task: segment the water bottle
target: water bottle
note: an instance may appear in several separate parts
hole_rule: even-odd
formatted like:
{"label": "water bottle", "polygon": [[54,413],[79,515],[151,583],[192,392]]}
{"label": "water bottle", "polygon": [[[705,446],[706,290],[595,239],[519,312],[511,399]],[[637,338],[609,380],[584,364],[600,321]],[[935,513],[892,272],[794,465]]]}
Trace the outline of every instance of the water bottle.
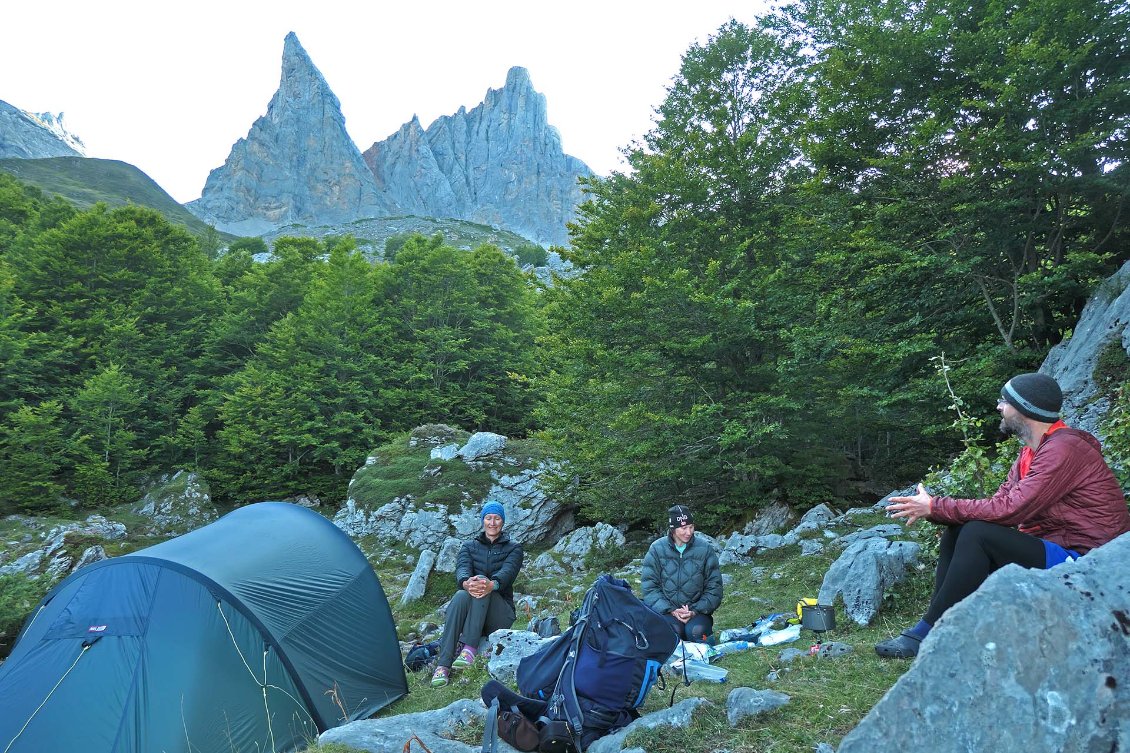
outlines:
{"label": "water bottle", "polygon": [[[728,670],[722,667],[711,665],[707,662],[689,658],[683,663],[687,679],[691,681],[699,680],[722,683],[727,682]],[[682,668],[676,669],[681,676],[682,672]]]}
{"label": "water bottle", "polygon": [[797,640],[800,636],[801,625],[791,625],[781,630],[772,631],[762,634],[758,640],[758,645],[763,646],[770,646],[792,641]]}
{"label": "water bottle", "polygon": [[709,658],[737,652],[749,649],[757,644],[744,640],[735,640],[719,644],[713,647],[713,651],[709,656]]}

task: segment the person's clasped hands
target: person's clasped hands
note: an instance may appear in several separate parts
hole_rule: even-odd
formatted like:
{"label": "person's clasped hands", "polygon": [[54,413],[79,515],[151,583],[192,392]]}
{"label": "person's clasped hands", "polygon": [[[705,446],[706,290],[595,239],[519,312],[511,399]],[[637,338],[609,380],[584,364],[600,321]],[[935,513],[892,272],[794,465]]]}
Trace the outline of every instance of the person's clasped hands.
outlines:
{"label": "person's clasped hands", "polygon": [[688,605],[683,605],[671,611],[671,615],[683,623],[687,623],[696,613],[690,609]]}
{"label": "person's clasped hands", "polygon": [[469,578],[462,583],[463,588],[474,598],[482,598],[490,594],[494,589],[494,585],[493,581],[481,575],[476,575]]}

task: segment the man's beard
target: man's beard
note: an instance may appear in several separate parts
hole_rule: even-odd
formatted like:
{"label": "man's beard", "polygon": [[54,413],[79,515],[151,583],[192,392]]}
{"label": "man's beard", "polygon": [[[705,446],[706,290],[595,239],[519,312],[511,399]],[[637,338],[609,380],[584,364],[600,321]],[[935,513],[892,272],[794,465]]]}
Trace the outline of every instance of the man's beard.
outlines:
{"label": "man's beard", "polygon": [[1013,435],[1017,436],[1022,442],[1026,442],[1028,438],[1027,425],[1017,417],[1002,417],[1000,424],[1000,431],[1006,438]]}

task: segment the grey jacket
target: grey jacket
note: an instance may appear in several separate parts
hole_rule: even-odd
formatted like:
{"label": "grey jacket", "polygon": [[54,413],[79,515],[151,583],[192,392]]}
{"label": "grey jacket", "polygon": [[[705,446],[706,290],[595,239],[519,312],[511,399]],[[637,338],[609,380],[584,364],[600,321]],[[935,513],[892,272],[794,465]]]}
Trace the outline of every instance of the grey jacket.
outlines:
{"label": "grey jacket", "polygon": [[723,586],[718,559],[713,549],[694,536],[681,554],[675,547],[669,535],[653,542],[643,559],[641,578],[642,601],[657,612],[666,613],[685,604],[697,613],[712,614],[720,606],[723,594]]}

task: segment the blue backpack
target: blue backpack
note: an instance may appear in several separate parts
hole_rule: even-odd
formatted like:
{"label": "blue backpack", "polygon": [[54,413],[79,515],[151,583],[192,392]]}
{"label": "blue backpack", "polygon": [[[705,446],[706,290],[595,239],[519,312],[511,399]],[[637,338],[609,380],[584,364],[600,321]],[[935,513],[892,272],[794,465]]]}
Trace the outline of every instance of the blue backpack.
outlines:
{"label": "blue backpack", "polygon": [[668,621],[638,600],[627,582],[602,574],[588,591],[575,621],[564,634],[538,651],[520,661],[516,675],[519,692],[524,696],[544,700],[547,705],[542,725],[544,733],[554,732],[560,746],[556,748],[544,739],[542,750],[584,750],[592,740],[626,725],[636,718],[649,690],[660,678],[659,670],[677,647],[678,637]]}

